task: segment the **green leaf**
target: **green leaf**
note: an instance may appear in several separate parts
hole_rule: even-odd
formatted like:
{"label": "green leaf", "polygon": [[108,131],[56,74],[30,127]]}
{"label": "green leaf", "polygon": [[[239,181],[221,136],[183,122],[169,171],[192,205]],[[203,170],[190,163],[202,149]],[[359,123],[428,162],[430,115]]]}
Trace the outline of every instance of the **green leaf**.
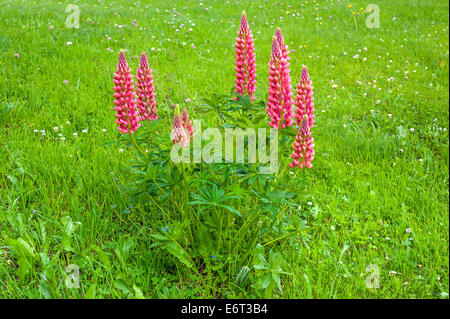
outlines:
{"label": "green leaf", "polygon": [[135,295],[136,299],[145,299],[145,298],[140,288],[139,288],[135,285],[133,285],[133,288],[135,292]]}
{"label": "green leaf", "polygon": [[253,261],[255,264],[259,264],[259,262],[257,262],[259,259],[259,255],[264,255],[265,251],[263,246],[261,244],[257,244],[257,245],[254,250],[253,257]]}
{"label": "green leaf", "polygon": [[17,260],[18,267],[17,274],[19,278],[21,281],[25,279],[27,274],[28,274],[30,267],[31,266],[29,262],[26,257],[22,257]]}
{"label": "green leaf", "polygon": [[22,249],[25,253],[25,255],[29,255],[28,256],[33,258],[35,255],[33,248],[24,240],[22,238],[18,238],[17,241],[17,242]]}
{"label": "green leaf", "polygon": [[268,287],[271,281],[271,279],[270,275],[265,275],[267,276],[264,276],[261,287],[264,289]]}
{"label": "green leaf", "polygon": [[96,285],[95,283],[91,285],[86,293],[84,297],[84,299],[95,299],[96,297]]}
{"label": "green leaf", "polygon": [[174,256],[177,258],[184,264],[189,268],[194,268],[194,266],[187,254],[185,250],[176,242],[172,241],[165,244],[165,248]]}
{"label": "green leaf", "polygon": [[41,282],[43,283],[39,284],[39,292],[42,299],[51,299],[52,297],[50,290],[48,286],[45,282]]}
{"label": "green leaf", "polygon": [[282,291],[281,282],[280,276],[277,273],[273,272],[272,273],[272,278],[273,280],[276,284],[279,290]]}
{"label": "green leaf", "polygon": [[230,206],[221,204],[217,204],[217,206],[221,207],[228,210],[229,211],[240,217],[242,217],[241,213],[237,210],[234,208]]}
{"label": "green leaf", "polygon": [[171,239],[161,235],[156,234],[152,234],[151,236],[156,239],[160,241],[163,245],[164,248],[171,254],[179,260],[190,269],[194,268],[194,265],[188,254],[186,252],[179,244],[179,243]]}
{"label": "green leaf", "polygon": [[90,248],[95,251],[96,251],[100,258],[103,264],[106,268],[110,269],[111,265],[110,260],[108,256],[99,246],[95,245],[91,245],[91,247]]}
{"label": "green leaf", "polygon": [[130,292],[125,282],[122,278],[117,278],[115,282],[115,287],[120,290],[126,295],[128,295]]}

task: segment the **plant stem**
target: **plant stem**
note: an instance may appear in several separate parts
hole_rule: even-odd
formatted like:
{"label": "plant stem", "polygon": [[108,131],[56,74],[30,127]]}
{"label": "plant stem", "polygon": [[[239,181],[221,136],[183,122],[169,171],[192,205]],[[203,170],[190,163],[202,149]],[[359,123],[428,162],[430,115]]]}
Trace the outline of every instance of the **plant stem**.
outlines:
{"label": "plant stem", "polygon": [[287,237],[291,236],[295,233],[297,232],[295,231],[293,232],[289,232],[289,233],[277,238],[262,245],[263,246],[265,247],[266,246],[270,244],[281,240]]}
{"label": "plant stem", "polygon": [[[193,214],[190,214],[190,210],[188,205],[187,204],[189,201],[189,184],[186,176],[185,169],[183,162],[180,162],[181,169],[183,181],[183,187],[184,189],[182,190],[183,194],[182,193],[184,207],[186,207],[186,209],[189,215],[189,218],[191,218]],[[187,227],[189,227],[189,233],[192,244],[194,243],[194,240],[192,230],[192,226],[191,224]]]}
{"label": "plant stem", "polygon": [[131,141],[133,145],[140,154],[145,158],[147,158],[147,154],[140,148],[135,139],[133,134],[130,134],[131,138]]}

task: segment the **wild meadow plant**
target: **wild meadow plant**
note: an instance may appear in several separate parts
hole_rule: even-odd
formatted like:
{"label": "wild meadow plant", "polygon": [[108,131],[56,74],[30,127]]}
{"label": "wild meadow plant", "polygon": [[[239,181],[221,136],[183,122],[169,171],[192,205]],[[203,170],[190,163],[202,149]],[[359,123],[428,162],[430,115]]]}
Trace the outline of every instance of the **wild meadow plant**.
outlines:
{"label": "wild meadow plant", "polygon": [[[291,267],[283,262],[283,254],[277,250],[281,241],[287,241],[292,245],[305,244],[308,240],[306,223],[298,213],[296,203],[307,196],[305,179],[290,178],[289,168],[311,168],[314,157],[314,142],[310,130],[314,124],[314,108],[312,87],[307,70],[303,68],[294,103],[291,83],[289,51],[279,27],[273,37],[271,58],[269,64],[269,91],[267,103],[255,100],[256,76],[256,63],[253,39],[245,12],[243,12],[235,48],[235,78],[234,95],[212,94],[211,99],[204,98],[208,112],[217,112],[222,122],[221,128],[244,130],[262,127],[277,131],[277,142],[282,146],[278,155],[285,166],[275,174],[263,174],[259,169],[261,164],[250,160],[250,137],[246,136],[243,153],[245,161],[225,159],[220,151],[212,161],[200,160],[190,162],[190,152],[187,160],[176,164],[171,158],[171,152],[189,151],[193,148],[195,158],[200,159],[198,152],[208,152],[210,145],[219,142],[220,149],[223,141],[214,141],[195,129],[189,117],[188,109],[175,104],[171,123],[172,110],[167,101],[159,106],[161,112],[158,116],[152,72],[144,52],[141,57],[137,71],[136,93],[134,91],[133,78],[123,50],[119,54],[119,62],[114,76],[115,106],[118,129],[122,135],[121,142],[135,147],[139,155],[130,168],[136,175],[129,188],[135,200],[151,201],[158,207],[160,224],[150,230],[155,246],[161,246],[176,259],[171,267],[193,272],[203,277],[213,288],[228,285],[229,289],[244,290],[251,286],[258,295],[269,296],[276,290],[282,291],[281,276],[290,274],[283,269]],[[201,147],[192,147],[195,135]],[[291,144],[293,162],[289,163]],[[294,104],[297,108],[294,114]],[[267,114],[270,120],[267,124]]]}

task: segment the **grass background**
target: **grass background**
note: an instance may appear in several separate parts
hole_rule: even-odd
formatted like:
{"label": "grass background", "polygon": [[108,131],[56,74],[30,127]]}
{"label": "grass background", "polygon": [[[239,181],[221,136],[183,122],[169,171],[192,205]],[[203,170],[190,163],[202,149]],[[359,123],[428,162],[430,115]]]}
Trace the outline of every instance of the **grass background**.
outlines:
{"label": "grass background", "polygon": [[[311,181],[309,203],[301,201],[299,211],[314,226],[308,248],[301,246],[283,253],[294,275],[283,278],[283,292],[273,297],[290,298],[448,298],[449,234],[448,185],[449,145],[448,135],[449,119],[449,7],[447,1],[375,1],[380,10],[380,28],[367,28],[365,7],[374,1],[75,1],[80,10],[80,29],[65,27],[67,1],[0,1],[0,233],[0,296],[10,298],[80,297],[94,296],[107,298],[140,297],[154,298],[177,297],[252,297],[252,291],[237,293],[226,287],[210,287],[200,278],[168,265],[165,254],[153,247],[149,233],[162,227],[156,216],[157,207],[149,203],[130,203],[125,186],[130,179],[129,167],[133,152],[103,145],[117,140],[112,101],[112,79],[120,49],[125,47],[132,72],[136,70],[140,53],[146,50],[154,75],[160,114],[169,116],[167,106],[162,105],[164,95],[169,94],[172,101],[189,108],[192,119],[202,118],[202,100],[215,92],[228,94],[234,82],[234,42],[242,9],[246,11],[255,42],[257,61],[257,97],[264,100],[267,95],[267,70],[272,36],[277,26],[281,27],[286,42],[293,51],[290,55],[293,84],[298,82],[302,64],[307,65],[315,88],[316,124],[314,131],[317,152],[329,155],[316,161],[313,169],[305,173]],[[19,238],[24,240],[38,260],[23,280],[19,277],[20,263],[5,246]],[[80,265],[80,289],[68,289],[64,283],[67,264]],[[380,289],[366,289],[366,266],[376,264],[380,271]],[[59,246],[70,238],[71,254],[62,254]],[[57,284],[50,284],[46,277],[54,273]],[[135,245],[128,250],[126,238],[132,238]],[[214,126],[216,118],[202,119]]]}

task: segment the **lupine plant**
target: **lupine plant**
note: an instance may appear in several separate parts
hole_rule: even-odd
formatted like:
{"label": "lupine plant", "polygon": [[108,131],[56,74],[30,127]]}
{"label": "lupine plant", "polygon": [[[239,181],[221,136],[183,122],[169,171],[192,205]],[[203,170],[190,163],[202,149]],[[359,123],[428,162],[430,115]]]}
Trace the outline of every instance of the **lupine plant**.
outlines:
{"label": "lupine plant", "polygon": [[[208,163],[203,160],[186,163],[174,163],[169,158],[174,146],[180,146],[177,151],[191,150],[194,139],[194,129],[186,106],[180,111],[180,105],[170,103],[168,96],[157,112],[153,77],[145,52],[141,56],[136,77],[138,85],[134,94],[132,77],[123,50],[119,55],[118,69],[114,76],[115,103],[118,128],[122,134],[121,141],[127,146],[134,146],[140,156],[134,160],[132,171],[136,173],[136,179],[129,184],[132,200],[153,203],[156,225],[151,231],[155,246],[162,246],[174,259],[174,264],[203,277],[212,286],[218,282],[232,290],[250,289],[258,295],[270,296],[273,292],[280,293],[282,289],[281,277],[290,275],[284,271],[283,256],[277,246],[286,239],[293,245],[308,245],[307,227],[294,203],[307,197],[303,180],[290,179],[287,169],[309,167],[314,157],[314,143],[310,129],[314,125],[312,87],[307,70],[303,69],[294,104],[291,84],[289,51],[279,28],[272,40],[272,49],[269,67],[269,92],[267,105],[264,101],[255,101],[256,77],[254,43],[244,11],[236,41],[236,78],[233,95],[223,95],[213,94],[203,102],[207,112],[218,112],[221,128],[265,128],[280,129],[279,142],[281,146],[279,157],[287,164],[278,173],[271,175],[259,173],[260,163],[248,163],[249,153],[244,146],[245,163]],[[198,137],[202,148],[211,142],[202,136]],[[298,107],[295,116],[298,131],[294,128],[294,105]],[[266,111],[271,119],[267,124]],[[270,255],[266,260],[265,247]],[[294,153],[290,153],[292,142]],[[288,162],[290,154],[293,162]]]}

